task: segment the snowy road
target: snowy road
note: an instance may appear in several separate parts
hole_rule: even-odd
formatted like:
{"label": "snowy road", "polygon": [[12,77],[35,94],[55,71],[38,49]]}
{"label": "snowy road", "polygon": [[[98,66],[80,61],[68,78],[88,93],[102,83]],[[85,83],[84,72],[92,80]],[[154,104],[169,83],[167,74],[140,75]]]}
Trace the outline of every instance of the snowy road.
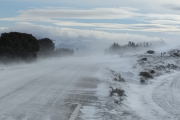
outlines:
{"label": "snowy road", "polygon": [[[37,63],[29,64],[23,64],[8,66],[0,66],[0,120],[68,120],[75,107],[74,103],[80,102],[83,106],[80,115],[77,119],[80,120],[101,120],[103,119],[108,120],[112,119],[143,120],[180,120],[180,74],[177,72],[163,75],[154,79],[147,85],[141,85],[139,82],[139,69],[133,69],[131,59],[136,59],[132,57],[119,58],[118,56],[114,57],[90,56],[88,57],[76,57],[69,59],[54,59],[42,61],[38,61]],[[123,88],[127,96],[123,103],[125,105],[118,105],[114,103],[113,98],[109,97],[109,84],[114,85],[118,88]],[[117,83],[113,80],[112,73],[107,68],[109,68],[119,73],[125,78],[126,82],[124,83]]]}
{"label": "snowy road", "polygon": [[[0,73],[0,120],[61,120],[68,119],[73,110],[73,106],[65,100],[70,99],[69,94],[77,93],[78,95],[77,91],[81,88],[96,87],[96,85],[90,84],[82,81],[85,77],[87,80],[89,76],[92,78],[94,74],[98,71],[98,67],[96,64],[97,60],[96,58],[96,62],[92,60],[90,62],[88,59],[72,58],[74,59],[51,60],[43,61],[29,65],[20,65],[8,67],[2,66]],[[98,84],[95,81],[94,84]],[[78,102],[77,100],[73,102]]]}

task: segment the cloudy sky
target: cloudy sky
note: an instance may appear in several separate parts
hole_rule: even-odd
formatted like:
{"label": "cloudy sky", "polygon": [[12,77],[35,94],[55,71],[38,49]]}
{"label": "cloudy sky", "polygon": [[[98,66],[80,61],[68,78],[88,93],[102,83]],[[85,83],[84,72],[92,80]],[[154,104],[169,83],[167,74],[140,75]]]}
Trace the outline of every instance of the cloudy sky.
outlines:
{"label": "cloudy sky", "polygon": [[142,41],[150,41],[163,39],[164,40],[171,43],[174,42],[178,42],[180,38],[180,0],[158,0],[154,1],[150,0],[0,0],[0,32],[16,31],[30,33],[38,38],[49,37],[55,41],[56,45],[60,45],[69,46],[73,45],[77,47],[83,47],[85,44],[89,46],[98,46],[99,43],[104,43],[104,47],[109,44],[113,42],[118,42],[124,44],[129,41],[133,41],[137,42]]}

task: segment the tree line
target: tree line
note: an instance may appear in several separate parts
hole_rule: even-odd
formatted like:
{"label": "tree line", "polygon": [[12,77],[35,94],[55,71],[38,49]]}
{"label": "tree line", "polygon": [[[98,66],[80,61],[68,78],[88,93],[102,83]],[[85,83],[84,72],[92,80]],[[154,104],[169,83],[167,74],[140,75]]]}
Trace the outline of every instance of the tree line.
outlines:
{"label": "tree line", "polygon": [[143,42],[135,43],[131,41],[130,40],[127,44],[123,45],[119,45],[119,44],[114,42],[111,46],[110,44],[110,47],[105,49],[104,52],[107,54],[119,54],[130,51],[131,52],[135,50],[138,50],[144,48],[150,48],[154,46],[155,44],[159,45],[160,43],[161,45],[165,44],[165,42],[161,40],[162,41],[152,42]]}
{"label": "tree line", "polygon": [[15,32],[11,32],[9,33],[2,33],[0,39],[0,62],[6,63],[6,62],[18,60],[18,61],[20,60],[28,62],[36,60],[39,57],[53,57],[69,55],[73,55],[74,53],[75,52],[71,49],[63,48],[56,48],[55,50],[55,45],[51,39],[47,38],[40,39],[36,39],[32,34],[23,33]]}

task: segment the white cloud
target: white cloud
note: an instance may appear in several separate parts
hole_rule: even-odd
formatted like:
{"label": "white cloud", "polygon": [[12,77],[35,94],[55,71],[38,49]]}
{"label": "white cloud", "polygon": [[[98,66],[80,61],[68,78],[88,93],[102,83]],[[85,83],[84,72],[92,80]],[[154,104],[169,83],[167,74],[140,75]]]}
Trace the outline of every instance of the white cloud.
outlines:
{"label": "white cloud", "polygon": [[136,13],[132,11],[136,11],[138,9],[124,7],[122,8],[103,8],[85,9],[75,9],[59,8],[53,9],[55,8],[38,9],[22,10],[18,12],[21,14],[16,17],[10,18],[1,18],[0,20],[18,21],[36,21],[49,22],[49,20],[61,18],[67,18],[84,19],[125,19],[130,18]]}
{"label": "white cloud", "polygon": [[17,21],[31,21],[50,22],[54,22],[58,19],[65,19],[69,18],[78,19],[125,19],[144,20],[150,20],[154,19],[163,20],[180,20],[180,18],[179,14],[171,14],[163,13],[165,14],[149,13],[141,13],[138,9],[129,7],[111,8],[102,8],[84,9],[65,8],[55,8],[47,7],[43,9],[35,9],[35,8],[27,10],[23,10],[19,11],[19,15],[15,17],[9,18],[0,18],[0,20]]}
{"label": "white cloud", "polygon": [[7,27],[0,27],[0,29],[1,31],[7,29]]}
{"label": "white cloud", "polygon": [[[32,21],[37,22],[47,22],[52,23],[56,25],[63,26],[70,26],[68,27],[75,26],[79,26],[94,27],[97,29],[101,29],[101,30],[105,29],[114,30],[118,30],[137,31],[158,32],[162,32],[171,33],[175,32],[176,35],[180,30],[180,26],[179,28],[180,22],[180,16],[177,14],[167,14],[147,13],[140,13],[139,9],[127,7],[113,8],[104,8],[84,9],[64,8],[55,8],[47,7],[43,9],[32,9],[19,11],[20,15],[17,16],[12,18],[0,18],[0,20],[11,21],[15,21],[28,22]],[[108,23],[86,23],[71,21],[67,21],[57,20],[59,19],[63,19],[63,18],[84,19],[125,19],[130,20],[128,19],[135,20],[140,22],[144,22],[145,23],[137,24],[128,24]]]}
{"label": "white cloud", "polygon": [[[32,2],[39,3],[45,2],[50,3],[58,3],[56,4],[60,3],[62,4],[67,3],[78,4],[83,5],[81,4],[92,5],[102,5],[100,6],[105,5],[103,6],[108,5],[114,5],[112,6],[119,5],[117,6],[129,4],[131,5],[136,4],[142,5],[140,4],[151,4],[149,5],[156,4],[172,3],[176,3],[176,4],[180,3],[180,1],[178,0],[158,0],[154,2],[155,1],[149,0],[126,0],[122,1],[118,0],[72,0],[74,1],[70,0],[65,0],[67,1],[63,0],[42,0],[44,1],[31,0]],[[30,1],[28,0],[15,0],[18,1]],[[8,1],[15,1],[13,0],[5,0]]]}
{"label": "white cloud", "polygon": [[[148,22],[153,22],[150,24],[125,24],[109,23],[82,23],[71,21],[61,21],[57,23],[53,23],[60,26],[80,26],[93,27],[97,27],[97,29],[99,29],[104,30],[102,29],[111,30],[119,30],[134,31],[138,31],[155,32],[180,32],[180,27],[177,25],[172,25],[160,24],[160,22],[169,23],[173,24],[172,21],[168,20],[170,21],[153,20]],[[159,21],[159,25],[158,23]],[[177,22],[178,24],[178,21]]]}
{"label": "white cloud", "polygon": [[169,25],[179,25],[180,23],[180,21],[178,20],[152,20],[147,22],[150,22],[148,23],[156,24]]}

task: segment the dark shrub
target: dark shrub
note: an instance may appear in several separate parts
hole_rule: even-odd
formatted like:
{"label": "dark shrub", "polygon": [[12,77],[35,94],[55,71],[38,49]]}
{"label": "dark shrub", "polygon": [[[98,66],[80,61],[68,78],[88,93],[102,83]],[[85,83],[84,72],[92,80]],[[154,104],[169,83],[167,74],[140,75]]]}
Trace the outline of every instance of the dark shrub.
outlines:
{"label": "dark shrub", "polygon": [[146,52],[149,54],[154,54],[156,52],[152,50],[150,50]]}
{"label": "dark shrub", "polygon": [[153,68],[159,71],[166,70],[166,67],[162,65],[158,65],[160,66],[156,66]]}
{"label": "dark shrub", "polygon": [[114,103],[118,104],[120,102],[118,100],[114,100]]}
{"label": "dark shrub", "polygon": [[180,55],[177,53],[173,53],[174,56],[180,57]]}
{"label": "dark shrub", "polygon": [[176,70],[180,69],[179,67],[173,64],[168,64],[166,67],[170,69],[172,69]]}
{"label": "dark shrub", "polygon": [[154,78],[147,72],[140,72],[140,74],[139,75],[146,78]]}
{"label": "dark shrub", "polygon": [[156,72],[154,70],[150,70],[150,73],[153,74]]}
{"label": "dark shrub", "polygon": [[144,61],[147,61],[147,58],[143,58],[140,60]]}
{"label": "dark shrub", "polygon": [[117,81],[117,78],[114,78],[114,81]]}
{"label": "dark shrub", "polygon": [[125,82],[125,79],[123,78],[119,75],[117,80],[117,78],[114,78],[114,81]]}
{"label": "dark shrub", "polygon": [[141,84],[145,84],[147,82],[142,78],[140,78],[140,82]]}
{"label": "dark shrub", "polygon": [[120,76],[122,75],[119,75],[119,82],[125,82],[125,79]]}
{"label": "dark shrub", "polygon": [[147,61],[147,58],[143,58],[140,60]]}
{"label": "dark shrub", "polygon": [[114,90],[111,86],[110,89],[111,87],[110,96],[113,96],[116,92],[120,97],[123,96],[127,96],[123,93],[125,93],[125,91],[117,88],[115,89]]}

